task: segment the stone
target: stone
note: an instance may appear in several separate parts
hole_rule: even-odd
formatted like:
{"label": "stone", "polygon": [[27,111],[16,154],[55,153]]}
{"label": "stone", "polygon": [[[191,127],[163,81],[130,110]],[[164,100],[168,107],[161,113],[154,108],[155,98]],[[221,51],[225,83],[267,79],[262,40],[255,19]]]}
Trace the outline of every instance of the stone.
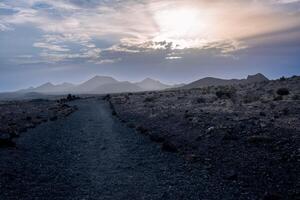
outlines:
{"label": "stone", "polygon": [[176,146],[176,145],[169,141],[164,141],[162,144],[162,150],[164,151],[171,152],[175,153],[179,151],[178,150]]}
{"label": "stone", "polygon": [[265,135],[254,135],[249,137],[248,136],[247,141],[250,143],[256,144],[259,143],[269,143],[273,141],[274,140],[270,137]]}
{"label": "stone", "polygon": [[15,145],[16,145],[14,141],[12,141],[12,139],[10,135],[11,134],[5,133],[0,133],[0,148],[11,147],[15,147]]}

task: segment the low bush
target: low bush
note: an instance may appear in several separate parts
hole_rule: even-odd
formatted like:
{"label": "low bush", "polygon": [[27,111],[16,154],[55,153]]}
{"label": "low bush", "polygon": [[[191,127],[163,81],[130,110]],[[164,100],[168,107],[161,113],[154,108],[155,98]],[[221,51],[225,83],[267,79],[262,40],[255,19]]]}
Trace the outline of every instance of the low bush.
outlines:
{"label": "low bush", "polygon": [[175,153],[178,152],[177,146],[173,143],[169,141],[167,141],[165,140],[162,144],[162,150],[164,151],[171,152]]}
{"label": "low bush", "polygon": [[283,75],[279,80],[281,81],[285,81],[286,79]]}
{"label": "low bush", "polygon": [[133,123],[129,123],[128,122],[127,127],[131,128],[135,128],[135,125]]}
{"label": "low bush", "polygon": [[262,143],[269,143],[273,141],[273,139],[271,137],[263,135],[254,135],[247,138],[247,140],[248,142],[253,144]]}
{"label": "low bush", "polygon": [[256,94],[253,93],[249,93],[245,95],[243,99],[243,102],[246,103],[250,103],[255,102],[260,100],[260,96]]}
{"label": "low bush", "polygon": [[274,96],[274,101],[279,101],[283,100],[283,97],[281,96],[276,96],[275,98]]}
{"label": "low bush", "polygon": [[66,99],[68,100],[66,101],[71,101],[75,100],[80,99],[80,97],[70,94],[68,94]]}
{"label": "low bush", "polygon": [[152,102],[156,99],[153,97],[146,97],[144,100],[144,102]]}
{"label": "low bush", "polygon": [[103,100],[107,100],[107,101],[111,99],[111,95],[108,94],[104,96],[103,99]]}
{"label": "low bush", "polygon": [[300,100],[300,96],[299,95],[295,95],[291,98],[294,100]]}
{"label": "low bush", "polygon": [[149,135],[150,139],[151,140],[155,142],[161,143],[164,142],[164,137],[162,135],[156,134],[152,133],[154,134],[151,134]]}
{"label": "low bush", "polygon": [[287,88],[280,88],[277,90],[277,94],[281,96],[289,95],[290,92],[289,91]]}
{"label": "low bush", "polygon": [[202,103],[206,103],[206,99],[201,97],[199,98],[198,99],[197,97],[196,102],[200,104]]}
{"label": "low bush", "polygon": [[142,126],[138,126],[136,129],[137,131],[143,134],[146,134],[148,131],[148,129]]}
{"label": "low bush", "polygon": [[13,142],[11,138],[0,138],[0,148],[3,147],[15,147],[16,145],[14,141]]}
{"label": "low bush", "polygon": [[73,101],[79,99],[80,99],[80,97],[70,94],[68,94],[66,98],[63,98],[57,101],[59,103],[63,103]]}
{"label": "low bush", "polygon": [[236,89],[233,87],[220,87],[216,92],[216,96],[219,98],[232,99],[236,94]]}

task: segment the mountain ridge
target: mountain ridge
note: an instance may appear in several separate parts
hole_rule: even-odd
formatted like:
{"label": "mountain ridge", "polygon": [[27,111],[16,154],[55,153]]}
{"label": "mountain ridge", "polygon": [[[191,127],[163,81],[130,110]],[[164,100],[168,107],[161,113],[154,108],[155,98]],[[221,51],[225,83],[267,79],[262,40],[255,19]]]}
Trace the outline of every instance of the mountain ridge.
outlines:
{"label": "mountain ridge", "polygon": [[215,85],[214,86],[241,84],[253,83],[265,81],[269,81],[263,74],[259,73],[254,75],[248,75],[246,79],[223,79],[212,77],[206,77],[195,81],[188,84],[179,84],[171,85],[165,84],[157,80],[148,77],[138,82],[119,81],[109,76],[103,76],[97,75],[81,83],[76,85],[71,83],[66,82],[59,84],[55,84],[48,82],[36,87],[31,87],[27,89],[22,89],[12,93],[26,94],[27,93],[37,93],[55,95],[61,95],[70,93],[75,94],[101,94],[114,93],[131,92],[154,91],[173,89],[177,88],[180,89],[187,89],[203,87]]}
{"label": "mountain ridge", "polygon": [[111,77],[107,76],[102,76],[96,75],[90,79],[74,87],[70,92],[75,93],[80,93],[91,92],[97,88],[103,85],[115,83],[119,82],[117,80]]}
{"label": "mountain ridge", "polygon": [[242,84],[246,84],[266,81],[270,80],[263,75],[264,74],[258,73],[254,75],[248,75],[246,79],[223,79],[211,77],[206,77],[190,83],[180,88],[183,89],[188,89],[205,87],[212,86],[220,86],[229,85]]}
{"label": "mountain ridge", "polygon": [[149,78],[146,78],[139,82],[136,82],[135,84],[143,89],[148,90],[159,90],[168,89],[172,87],[171,85],[164,84],[157,80],[153,79],[152,79],[148,77]]}

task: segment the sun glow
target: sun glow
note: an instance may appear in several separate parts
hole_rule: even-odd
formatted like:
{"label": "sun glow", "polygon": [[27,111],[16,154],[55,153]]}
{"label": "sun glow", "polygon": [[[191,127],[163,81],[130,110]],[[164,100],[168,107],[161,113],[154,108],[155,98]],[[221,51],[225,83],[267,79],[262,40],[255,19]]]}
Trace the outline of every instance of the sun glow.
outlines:
{"label": "sun glow", "polygon": [[207,24],[205,17],[200,11],[199,9],[191,8],[181,8],[177,9],[169,9],[159,11],[155,13],[154,18],[158,25],[160,30],[158,34],[154,39],[154,41],[164,41],[173,42],[179,48],[185,48],[194,46],[196,41],[198,44],[204,42],[200,38],[204,39],[205,31]]}

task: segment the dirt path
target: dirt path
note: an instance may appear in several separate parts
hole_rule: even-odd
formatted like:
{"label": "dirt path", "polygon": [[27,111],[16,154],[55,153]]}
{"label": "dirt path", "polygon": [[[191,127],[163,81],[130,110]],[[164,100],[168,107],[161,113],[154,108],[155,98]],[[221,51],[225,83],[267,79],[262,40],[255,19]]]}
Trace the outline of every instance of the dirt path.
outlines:
{"label": "dirt path", "polygon": [[224,188],[219,184],[218,186],[211,180],[204,169],[194,169],[189,165],[178,155],[161,151],[160,146],[151,142],[145,137],[136,133],[122,124],[111,115],[111,111],[106,102],[94,99],[75,101],[75,105],[80,109],[68,118],[44,124],[24,134],[17,142],[17,149],[0,149],[0,199],[109,199],[115,200],[120,199],[236,199],[238,191],[234,192]]}

